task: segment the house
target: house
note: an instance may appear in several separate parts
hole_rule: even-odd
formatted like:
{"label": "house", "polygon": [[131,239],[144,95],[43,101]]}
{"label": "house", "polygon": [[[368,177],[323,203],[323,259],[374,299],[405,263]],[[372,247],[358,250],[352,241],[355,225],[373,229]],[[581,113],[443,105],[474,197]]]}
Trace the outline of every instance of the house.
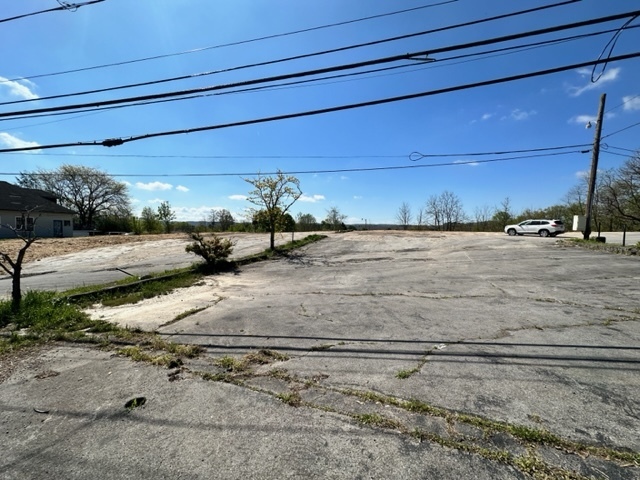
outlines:
{"label": "house", "polygon": [[38,237],[73,237],[73,219],[75,212],[58,204],[55,194],[41,190],[24,188],[0,180],[0,238],[15,238],[16,234],[11,228],[15,228],[19,234],[32,232]]}

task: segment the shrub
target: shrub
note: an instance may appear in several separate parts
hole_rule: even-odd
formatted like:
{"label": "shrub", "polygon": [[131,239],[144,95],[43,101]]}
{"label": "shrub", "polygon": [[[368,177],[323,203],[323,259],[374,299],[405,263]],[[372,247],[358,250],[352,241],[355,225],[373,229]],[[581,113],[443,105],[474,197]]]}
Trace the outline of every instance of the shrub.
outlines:
{"label": "shrub", "polygon": [[194,243],[187,245],[186,251],[201,256],[205,261],[208,268],[214,272],[229,265],[228,258],[231,254],[236,243],[225,238],[212,234],[211,238],[205,240],[203,236],[199,233],[193,232],[190,236]]}

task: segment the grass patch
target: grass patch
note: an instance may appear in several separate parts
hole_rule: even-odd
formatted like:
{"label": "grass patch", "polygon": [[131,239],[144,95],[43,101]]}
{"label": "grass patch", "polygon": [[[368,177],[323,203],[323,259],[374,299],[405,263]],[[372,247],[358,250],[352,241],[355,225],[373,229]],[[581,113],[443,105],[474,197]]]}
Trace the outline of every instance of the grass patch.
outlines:
{"label": "grass patch", "polygon": [[313,351],[323,351],[328,350],[334,346],[333,344],[323,344],[319,345],[313,346],[308,350]]}
{"label": "grass patch", "polygon": [[368,413],[364,414],[355,414],[353,417],[357,420],[364,425],[371,426],[375,426],[380,428],[391,429],[395,430],[404,431],[404,427],[401,423],[383,416],[379,414],[375,413]]}
{"label": "grass patch", "polygon": [[405,379],[409,378],[420,370],[421,369],[417,367],[412,369],[401,370],[397,372],[395,376],[400,379]]}
{"label": "grass patch", "polygon": [[559,240],[559,245],[578,247],[597,251],[601,251],[615,254],[630,255],[638,255],[640,250],[640,245],[638,244],[630,246],[623,246],[619,244],[609,244],[598,242],[592,239],[587,240],[576,238],[570,238]]}
{"label": "grass patch", "polygon": [[250,352],[239,359],[229,356],[221,357],[214,361],[214,364],[224,369],[228,372],[235,373],[240,373],[248,371],[252,365],[263,365],[272,363],[276,361],[285,361],[289,359],[288,356],[272,350],[262,349],[256,352]]}
{"label": "grass patch", "polygon": [[291,392],[283,393],[276,395],[282,402],[294,407],[299,407],[302,403],[302,399],[300,394],[296,390]]}
{"label": "grass patch", "polygon": [[193,308],[177,315],[172,319],[171,323],[179,321],[187,317],[195,314],[205,310],[208,307],[196,307],[198,308]]}

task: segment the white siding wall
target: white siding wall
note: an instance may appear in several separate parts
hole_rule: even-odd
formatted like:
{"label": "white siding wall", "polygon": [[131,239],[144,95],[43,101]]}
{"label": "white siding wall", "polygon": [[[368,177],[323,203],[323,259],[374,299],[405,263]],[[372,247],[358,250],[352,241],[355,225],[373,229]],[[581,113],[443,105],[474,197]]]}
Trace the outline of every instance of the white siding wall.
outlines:
{"label": "white siding wall", "polygon": [[[62,222],[62,235],[65,237],[73,237],[73,214],[39,213],[34,215],[35,221],[35,226],[34,231],[36,236],[45,238],[54,236],[54,220],[58,220]],[[3,227],[5,225],[16,226],[16,217],[21,216],[21,212],[1,211],[0,212],[0,238],[16,238],[14,233],[11,229]]]}

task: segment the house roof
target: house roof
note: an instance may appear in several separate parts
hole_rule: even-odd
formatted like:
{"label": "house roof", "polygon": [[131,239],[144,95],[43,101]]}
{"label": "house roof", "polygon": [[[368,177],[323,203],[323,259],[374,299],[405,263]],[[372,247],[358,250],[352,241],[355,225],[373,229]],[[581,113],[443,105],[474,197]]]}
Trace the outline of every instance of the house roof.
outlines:
{"label": "house roof", "polygon": [[21,212],[27,210],[32,210],[45,213],[76,214],[74,211],[60,205],[53,201],[56,197],[54,194],[41,190],[23,188],[4,181],[0,181],[0,210],[16,211]]}

